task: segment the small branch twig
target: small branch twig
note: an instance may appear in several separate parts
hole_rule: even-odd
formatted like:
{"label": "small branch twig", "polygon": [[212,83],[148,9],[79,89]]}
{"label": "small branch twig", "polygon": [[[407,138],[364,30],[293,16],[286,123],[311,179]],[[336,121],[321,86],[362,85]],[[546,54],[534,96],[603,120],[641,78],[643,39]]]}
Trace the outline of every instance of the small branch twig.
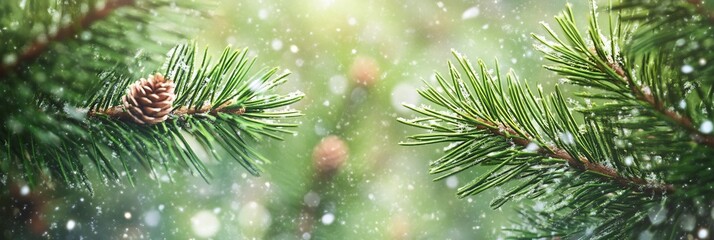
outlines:
{"label": "small branch twig", "polygon": [[[539,149],[539,153],[552,158],[566,160],[569,166],[574,169],[581,172],[589,171],[597,173],[607,177],[610,180],[622,186],[636,191],[660,195],[664,195],[672,193],[676,190],[672,185],[666,184],[652,183],[640,178],[635,177],[631,178],[619,174],[617,170],[591,161],[584,157],[577,157],[572,156],[563,149],[553,146]],[[520,136],[517,132],[510,128],[503,126],[499,128],[493,128],[483,125],[477,125],[477,129],[484,129],[489,130],[492,134],[508,138],[516,145],[526,147],[532,142],[528,139],[519,137],[509,137],[512,136]],[[492,126],[497,126],[497,124],[481,119],[486,124]]]}
{"label": "small branch twig", "polygon": [[636,88],[635,93],[637,98],[645,102],[651,106],[651,107],[665,116],[672,122],[673,122],[687,130],[690,134],[691,138],[696,142],[714,148],[714,135],[703,134],[693,123],[691,119],[676,112],[668,109],[660,102],[657,102],[654,98],[651,93],[647,93],[642,91],[638,88],[632,84],[632,88]]}
{"label": "small branch twig", "polygon": [[39,57],[42,53],[46,51],[50,44],[70,38],[76,35],[77,32],[87,28],[96,22],[105,18],[118,8],[134,4],[136,0],[107,0],[103,8],[96,9],[96,7],[85,15],[77,19],[71,24],[59,29],[56,34],[50,36],[46,39],[40,40],[36,40],[28,45],[19,55],[17,59],[14,63],[4,65],[0,65],[0,80],[12,71],[16,70],[25,64]]}
{"label": "small branch twig", "polygon": [[612,62],[608,64],[629,86],[631,91],[638,100],[646,102],[649,105],[655,110],[668,118],[668,120],[682,127],[688,131],[692,139],[696,142],[714,148],[714,136],[712,135],[703,134],[693,123],[691,119],[676,112],[666,108],[662,102],[658,102],[652,94],[651,92],[647,92],[642,89],[630,78],[625,73],[625,72],[619,64],[613,63]]}
{"label": "small branch twig", "polygon": [[[211,110],[212,105],[205,105],[199,109],[184,107],[179,108],[169,113],[171,115],[178,116],[202,114],[208,114],[216,117],[220,113],[226,113],[240,115],[244,114],[247,110],[244,108],[233,109],[228,109],[226,103],[222,106]],[[86,114],[90,117],[93,117],[99,115],[106,115],[111,118],[132,122],[131,118],[129,115],[128,111],[125,110],[123,106],[115,106],[108,109],[102,110],[96,110],[90,111]]]}
{"label": "small branch twig", "polygon": [[698,13],[705,17],[710,23],[714,24],[714,13],[713,13],[706,8],[703,3],[702,0],[688,0],[687,2],[690,4],[694,5],[697,12]]}

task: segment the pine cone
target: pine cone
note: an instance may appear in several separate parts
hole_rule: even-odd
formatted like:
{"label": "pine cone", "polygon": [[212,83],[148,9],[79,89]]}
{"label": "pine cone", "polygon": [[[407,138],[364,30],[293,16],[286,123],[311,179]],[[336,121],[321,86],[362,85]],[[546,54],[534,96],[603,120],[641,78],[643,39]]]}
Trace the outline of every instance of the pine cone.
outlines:
{"label": "pine cone", "polygon": [[313,151],[313,161],[316,168],[320,174],[332,175],[344,164],[348,156],[348,146],[343,140],[336,136],[332,135],[324,138],[316,145]]}
{"label": "pine cone", "polygon": [[380,72],[378,63],[374,58],[363,56],[355,58],[350,68],[349,73],[350,78],[351,78],[359,84],[366,87],[369,87],[373,85],[379,80],[379,76]]}
{"label": "pine cone", "polygon": [[169,112],[172,110],[172,104],[175,99],[175,95],[174,91],[175,85],[171,80],[166,79],[163,75],[157,73],[148,77],[148,79],[143,78],[131,85],[123,99],[123,104],[125,109],[132,120],[139,124],[156,124],[165,121],[168,117]]}

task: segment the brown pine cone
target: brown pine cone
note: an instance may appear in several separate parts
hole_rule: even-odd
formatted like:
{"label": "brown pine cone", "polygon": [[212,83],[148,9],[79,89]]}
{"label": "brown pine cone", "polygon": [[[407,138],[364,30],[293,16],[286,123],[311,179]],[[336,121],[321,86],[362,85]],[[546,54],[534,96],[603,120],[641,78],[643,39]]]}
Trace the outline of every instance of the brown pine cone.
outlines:
{"label": "brown pine cone", "polygon": [[148,79],[143,78],[131,85],[123,99],[123,105],[128,114],[133,121],[139,124],[156,124],[165,121],[168,117],[169,112],[172,110],[172,104],[175,99],[175,95],[174,90],[175,86],[173,82],[167,79],[159,73],[148,76]]}
{"label": "brown pine cone", "polygon": [[332,135],[324,138],[316,145],[313,151],[313,161],[317,171],[322,174],[332,175],[344,164],[348,156],[348,146],[344,141],[337,136]]}
{"label": "brown pine cone", "polygon": [[376,60],[373,58],[365,56],[355,58],[350,68],[349,73],[350,78],[352,79],[362,86],[369,87],[375,84],[379,80],[380,74],[379,66]]}

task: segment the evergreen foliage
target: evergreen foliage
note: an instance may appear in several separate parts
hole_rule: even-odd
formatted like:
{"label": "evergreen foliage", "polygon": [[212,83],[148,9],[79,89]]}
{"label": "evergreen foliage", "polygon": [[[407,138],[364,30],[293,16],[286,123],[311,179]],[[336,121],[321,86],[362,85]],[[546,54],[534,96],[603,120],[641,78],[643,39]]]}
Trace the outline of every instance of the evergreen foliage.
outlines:
{"label": "evergreen foliage", "polygon": [[430,173],[439,174],[437,180],[467,171],[476,166],[485,166],[485,171],[458,190],[458,197],[470,196],[498,187],[500,195],[491,204],[495,209],[512,200],[533,199],[535,206],[519,209],[520,219],[509,231],[514,239],[555,238],[579,239],[686,238],[714,226],[710,211],[714,189],[711,172],[713,147],[711,64],[705,62],[712,57],[711,10],[697,1],[625,1],[610,10],[604,28],[593,3],[586,32],[577,29],[575,15],[569,7],[556,18],[560,33],[543,24],[547,36],[534,35],[538,48],[551,63],[545,68],[563,77],[566,83],[578,86],[577,100],[569,99],[557,85],[553,93],[545,93],[539,85],[536,91],[525,84],[511,71],[504,75],[497,65],[491,70],[481,61],[475,66],[455,51],[456,64],[449,63],[448,79],[436,73],[437,86],[428,84],[419,94],[436,106],[406,106],[424,117],[399,120],[428,132],[411,136],[404,145],[449,143],[444,155],[431,163]]}
{"label": "evergreen foliage", "polygon": [[[197,148],[204,148],[219,160],[219,153],[226,152],[252,174],[260,174],[260,165],[269,162],[250,146],[266,137],[280,139],[280,134],[292,133],[284,128],[297,126],[284,120],[301,115],[286,106],[301,99],[303,95],[298,92],[286,95],[276,94],[275,88],[286,81],[287,73],[278,74],[277,68],[253,71],[255,59],[248,56],[248,51],[226,48],[216,62],[212,61],[207,50],[198,53],[194,45],[181,45],[171,48],[175,42],[185,42],[186,36],[197,29],[186,18],[200,18],[206,14],[199,10],[206,4],[193,2],[121,0],[52,1],[28,0],[20,3],[14,1],[0,2],[0,15],[3,61],[0,65],[0,91],[5,95],[0,101],[1,121],[0,136],[3,179],[21,177],[32,183],[42,178],[58,179],[62,182],[91,188],[89,169],[93,167],[106,182],[116,182],[124,176],[133,184],[135,173],[140,167],[150,171],[152,177],[159,178],[183,170],[208,179],[210,173],[196,153]],[[176,84],[176,98],[168,120],[154,125],[141,125],[122,119],[121,99],[130,84],[142,77],[159,72]],[[160,168],[166,175],[157,173]]]}

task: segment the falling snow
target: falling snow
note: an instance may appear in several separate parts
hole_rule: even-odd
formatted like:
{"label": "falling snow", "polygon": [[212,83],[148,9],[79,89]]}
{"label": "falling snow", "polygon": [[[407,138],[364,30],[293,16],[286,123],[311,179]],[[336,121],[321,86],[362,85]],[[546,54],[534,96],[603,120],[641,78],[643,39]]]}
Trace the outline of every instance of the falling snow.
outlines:
{"label": "falling snow", "polygon": [[565,133],[559,133],[558,136],[560,140],[562,143],[570,145],[575,143],[575,139],[572,133],[568,132],[563,132]]}
{"label": "falling snow", "polygon": [[283,42],[279,39],[274,39],[271,41],[271,45],[272,49],[277,51],[282,49],[283,45]]}
{"label": "falling snow", "polygon": [[322,224],[326,225],[330,225],[334,222],[335,218],[335,216],[331,213],[327,213],[323,215],[321,219]]}
{"label": "falling snow", "polygon": [[391,95],[391,103],[393,108],[401,112],[408,112],[409,110],[402,105],[404,104],[411,104],[416,105],[419,101],[419,97],[416,92],[416,88],[409,84],[405,83],[401,83],[393,88]]}
{"label": "falling snow", "polygon": [[696,223],[696,219],[693,215],[689,214],[685,214],[680,217],[681,218],[679,224],[682,229],[689,232],[690,231],[694,230]]}
{"label": "falling snow", "polygon": [[477,17],[480,13],[480,9],[478,7],[474,6],[469,8],[462,13],[462,19],[469,19]]}
{"label": "falling snow", "polygon": [[531,142],[525,147],[524,151],[529,152],[537,152],[540,148],[537,143]]}
{"label": "falling snow", "polygon": [[76,222],[75,221],[70,219],[71,220],[68,220],[66,224],[66,228],[68,231],[72,231],[75,227],[76,226]]}
{"label": "falling snow", "polygon": [[630,166],[634,163],[634,158],[632,156],[629,156],[625,157],[624,161],[625,165]]}
{"label": "falling snow", "polygon": [[446,186],[449,188],[453,189],[457,187],[459,182],[457,177],[455,176],[451,176],[446,179]]}
{"label": "falling snow", "polygon": [[[434,70],[450,81],[446,60],[453,60],[448,51],[452,48],[469,55],[472,61],[481,57],[490,67],[495,58],[501,59],[503,73],[511,69],[528,83],[547,94],[555,84],[572,82],[529,67],[551,64],[536,51],[555,52],[541,43],[534,50],[531,33],[544,34],[538,21],[557,15],[566,2],[539,4],[535,1],[514,4],[503,1],[446,1],[406,3],[322,0],[299,2],[265,0],[256,2],[228,1],[216,2],[217,7],[194,19],[171,0],[166,8],[176,12],[174,16],[161,9],[148,11],[158,23],[132,25],[117,43],[131,43],[137,31],[157,31],[155,43],[128,53],[129,76],[145,75],[162,68],[160,58],[178,40],[160,32],[167,26],[161,20],[178,20],[182,27],[176,32],[192,36],[191,21],[202,21],[197,42],[219,52],[224,45],[250,49],[246,58],[258,57],[253,68],[245,74],[249,91],[296,96],[305,90],[305,99],[286,108],[248,111],[229,136],[191,136],[202,128],[227,127],[209,113],[185,122],[185,129],[172,133],[184,138],[177,144],[179,155],[194,149],[195,157],[182,168],[197,165],[210,171],[204,180],[200,173],[163,169],[163,160],[146,162],[164,152],[131,153],[143,158],[116,170],[122,181],[133,181],[134,187],[115,186],[111,179],[94,185],[96,194],[55,192],[23,181],[15,182],[14,195],[37,205],[16,202],[18,217],[28,208],[47,217],[40,221],[31,218],[20,223],[25,230],[47,224],[40,232],[49,238],[66,239],[124,238],[129,239],[311,239],[335,238],[392,239],[503,239],[504,220],[517,215],[508,208],[518,207],[546,214],[555,208],[551,202],[536,198],[527,204],[505,204],[502,211],[488,208],[489,197],[509,192],[513,187],[507,184],[478,196],[454,197],[457,188],[475,180],[485,168],[454,168],[465,172],[433,183],[428,164],[465,143],[464,139],[416,148],[401,147],[396,144],[418,131],[396,123],[396,118],[415,120],[416,113],[403,106],[423,107],[428,101],[416,91],[427,82],[444,95],[447,90],[434,79]],[[690,238],[708,239],[710,229],[697,219],[714,220],[714,208],[674,210],[658,205],[645,210],[643,221],[654,226],[633,232],[632,238],[644,240],[659,239],[656,230],[665,226],[688,232]],[[601,162],[625,165],[627,170],[661,168],[672,156],[651,152],[643,153],[636,148],[651,136],[629,141],[649,129],[627,129],[622,139],[613,139],[620,155]],[[560,133],[524,145],[514,144],[509,150],[521,155],[547,155],[551,147],[576,148],[576,137],[586,145],[591,141],[583,127],[572,132],[560,127]],[[350,150],[343,165],[331,173],[320,173],[313,161],[315,144],[328,134],[341,137]],[[286,111],[299,108],[298,128],[277,127],[274,132],[295,131],[279,141],[244,130],[257,126],[254,121],[280,122],[270,117],[271,111]],[[690,124],[704,134],[714,133],[709,109],[696,109],[702,106],[694,93],[670,100],[668,107],[679,113],[697,112]],[[48,23],[31,25],[32,41],[43,43],[59,35],[72,19],[57,9],[49,9]],[[699,55],[671,65],[675,72],[693,79],[709,69],[708,60]],[[42,106],[81,124],[91,123],[87,109],[69,104],[48,105]],[[275,66],[280,69],[273,77],[292,69],[283,87],[272,89],[262,83],[258,70]],[[216,144],[213,149],[203,142],[215,138],[221,141],[234,137],[255,148],[241,148],[240,157],[226,154],[227,145]],[[48,73],[51,69],[34,69],[32,65],[20,65],[28,76],[37,75],[39,85],[55,88],[57,76]],[[128,154],[103,148],[86,150],[76,156],[87,160],[90,170],[111,171],[89,161],[89,151],[105,151],[110,162],[117,163]],[[71,34],[72,44],[88,44],[107,38],[100,31],[84,30]],[[4,122],[11,131],[44,134],[58,139],[66,136],[27,127],[28,123],[11,119]],[[433,106],[428,110],[449,115],[446,120],[420,122],[425,125],[452,124],[448,121],[461,116],[443,106]],[[240,165],[266,157],[274,162],[261,165],[260,176],[255,176]],[[0,69],[22,62],[23,54],[0,53]],[[355,59],[367,56],[374,70],[350,71]],[[168,76],[175,77],[193,68],[184,58]],[[106,8],[108,1],[97,1],[95,6],[81,5],[77,14]],[[701,43],[681,37],[674,44],[682,50]],[[465,155],[470,156],[488,146],[480,142],[467,146]],[[256,97],[242,104],[255,106],[269,101],[270,97]],[[110,57],[98,55],[83,62],[108,64]],[[479,130],[467,124],[459,124],[459,135]],[[19,21],[0,27],[0,34],[26,23]],[[623,116],[642,116],[644,110],[623,109]],[[141,173],[150,164],[159,164],[155,176]],[[60,44],[48,48],[60,54],[72,49]],[[221,76],[205,74],[205,84],[217,83]],[[585,100],[586,107],[608,104],[594,98]],[[377,80],[366,85],[358,80],[360,73]],[[24,9],[35,6],[21,0],[12,5]],[[643,86],[644,94],[659,93],[659,88]],[[597,227],[584,228],[585,237],[596,233]],[[67,75],[80,66],[62,66]],[[206,118],[213,124],[202,125],[191,122]],[[573,2],[576,12],[589,4]],[[63,98],[59,94],[46,96],[50,102]],[[644,173],[648,180],[661,180],[657,175]],[[70,177],[82,177],[77,171],[69,170]],[[485,160],[473,158],[462,166]],[[502,153],[493,151],[485,155],[492,158]],[[458,72],[470,88],[468,76]],[[442,129],[435,128],[424,131],[432,134]],[[463,90],[466,98],[477,96]],[[58,121],[49,117],[37,121]],[[113,84],[111,79],[97,84]],[[72,130],[73,125],[57,126]],[[136,130],[165,127],[158,125]],[[144,145],[145,138],[133,144]],[[547,101],[538,97],[537,105]],[[2,183],[17,181],[3,178]],[[159,55],[151,48],[161,48]],[[30,48],[20,44],[17,49]]]}
{"label": "falling snow", "polygon": [[30,189],[29,186],[25,185],[20,188],[20,195],[22,196],[26,196],[30,193]]}
{"label": "falling snow", "polygon": [[213,212],[206,210],[202,210],[195,214],[191,219],[191,226],[193,231],[196,235],[200,237],[207,238],[213,237],[217,233],[220,228],[220,224],[219,220]]}
{"label": "falling snow", "polygon": [[704,228],[702,228],[697,231],[697,236],[701,239],[707,239],[709,235],[709,230]]}
{"label": "falling snow", "polygon": [[657,205],[650,209],[648,213],[648,217],[652,225],[658,225],[665,221],[667,217],[668,211],[666,207],[664,207]]}
{"label": "falling snow", "polygon": [[699,131],[703,133],[707,134],[711,133],[714,129],[714,124],[713,122],[709,120],[704,120],[706,121],[702,122],[699,128]]}
{"label": "falling snow", "polygon": [[638,240],[652,240],[654,237],[654,233],[653,233],[648,230],[646,230],[642,232],[638,235]]}
{"label": "falling snow", "polygon": [[151,227],[155,227],[159,225],[161,219],[161,215],[159,211],[155,210],[150,210],[144,214],[144,223],[149,226]]}

